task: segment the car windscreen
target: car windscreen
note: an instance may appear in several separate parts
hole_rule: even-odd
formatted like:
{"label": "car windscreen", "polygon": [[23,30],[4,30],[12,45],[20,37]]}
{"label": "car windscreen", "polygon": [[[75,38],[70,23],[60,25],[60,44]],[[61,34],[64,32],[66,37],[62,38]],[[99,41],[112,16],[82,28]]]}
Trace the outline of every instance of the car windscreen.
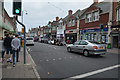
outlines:
{"label": "car windscreen", "polygon": [[25,40],[33,40],[33,38],[28,38]]}
{"label": "car windscreen", "polygon": [[93,41],[88,41],[91,43],[96,44],[100,44],[100,43]]}

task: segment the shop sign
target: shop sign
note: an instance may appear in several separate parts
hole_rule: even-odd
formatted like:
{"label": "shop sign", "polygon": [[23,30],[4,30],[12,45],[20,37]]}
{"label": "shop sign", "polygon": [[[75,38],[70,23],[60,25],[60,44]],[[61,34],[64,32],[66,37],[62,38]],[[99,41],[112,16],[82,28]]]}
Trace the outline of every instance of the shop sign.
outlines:
{"label": "shop sign", "polygon": [[77,31],[75,30],[67,30],[66,33],[77,33]]}
{"label": "shop sign", "polygon": [[[100,32],[100,29],[90,29],[86,30],[81,30],[79,31],[82,35],[84,31],[84,33],[91,32]],[[108,31],[108,28],[104,28],[103,31]]]}

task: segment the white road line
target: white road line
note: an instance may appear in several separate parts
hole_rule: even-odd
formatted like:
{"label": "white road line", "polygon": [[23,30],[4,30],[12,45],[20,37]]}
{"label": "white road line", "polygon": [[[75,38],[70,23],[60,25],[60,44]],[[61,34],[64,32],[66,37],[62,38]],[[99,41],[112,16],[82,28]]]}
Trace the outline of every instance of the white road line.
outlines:
{"label": "white road line", "polygon": [[115,65],[110,67],[105,68],[94,71],[86,73],[81,75],[75,76],[65,79],[63,80],[68,80],[72,78],[82,78],[86,77],[100,73],[106,71],[116,68],[120,67],[120,63],[119,65]]}
{"label": "white road line", "polygon": [[48,61],[50,60],[45,60]]}
{"label": "white road line", "polygon": [[53,48],[56,49],[56,47]]}
{"label": "white road line", "polygon": [[60,61],[62,58],[59,58]]}
{"label": "white road line", "polygon": [[55,60],[54,58],[53,60]]}

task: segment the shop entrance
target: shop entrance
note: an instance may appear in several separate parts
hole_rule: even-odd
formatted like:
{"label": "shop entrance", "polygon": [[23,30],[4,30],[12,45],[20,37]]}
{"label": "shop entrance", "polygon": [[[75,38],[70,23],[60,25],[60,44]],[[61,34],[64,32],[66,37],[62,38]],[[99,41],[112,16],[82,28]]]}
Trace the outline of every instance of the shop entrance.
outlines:
{"label": "shop entrance", "polygon": [[118,36],[113,36],[113,48],[118,48]]}

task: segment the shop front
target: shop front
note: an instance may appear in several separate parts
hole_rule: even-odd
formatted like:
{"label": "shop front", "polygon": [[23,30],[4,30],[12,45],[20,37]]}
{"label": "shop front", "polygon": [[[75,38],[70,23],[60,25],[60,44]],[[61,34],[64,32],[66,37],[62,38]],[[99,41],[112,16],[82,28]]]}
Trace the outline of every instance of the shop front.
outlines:
{"label": "shop front", "polygon": [[90,29],[84,30],[80,30],[80,40],[87,40],[96,41],[100,43],[107,43],[108,39],[108,28],[104,28],[103,32],[102,30],[101,32],[100,29]]}
{"label": "shop front", "polygon": [[111,26],[112,30],[110,34],[111,38],[111,48],[119,48],[120,50],[120,25],[115,25],[117,26]]}
{"label": "shop front", "polygon": [[77,41],[77,31],[75,30],[66,30],[65,33],[65,40],[67,44],[72,44]]}

